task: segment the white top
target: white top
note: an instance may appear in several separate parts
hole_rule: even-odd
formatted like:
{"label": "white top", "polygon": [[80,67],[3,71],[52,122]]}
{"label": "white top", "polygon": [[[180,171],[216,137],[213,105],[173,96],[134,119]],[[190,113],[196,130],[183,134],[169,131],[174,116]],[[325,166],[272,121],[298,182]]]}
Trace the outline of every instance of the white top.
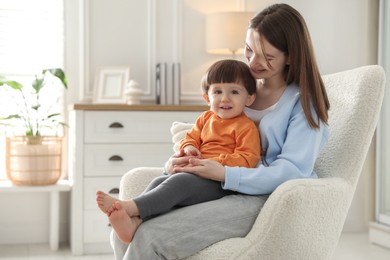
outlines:
{"label": "white top", "polygon": [[254,121],[257,126],[258,126],[262,118],[268,113],[274,110],[278,102],[273,105],[263,110],[257,110],[246,107],[244,109],[245,114],[253,121]]}

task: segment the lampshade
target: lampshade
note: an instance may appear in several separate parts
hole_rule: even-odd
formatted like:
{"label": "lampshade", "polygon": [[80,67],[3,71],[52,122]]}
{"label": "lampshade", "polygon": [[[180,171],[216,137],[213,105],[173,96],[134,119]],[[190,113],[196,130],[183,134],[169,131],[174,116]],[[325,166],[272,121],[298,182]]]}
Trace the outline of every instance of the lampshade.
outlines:
{"label": "lampshade", "polygon": [[248,24],[250,19],[254,16],[254,12],[223,12],[219,13],[215,13],[207,15],[206,20],[206,49],[208,53],[215,54],[234,54],[243,53],[243,51]]}

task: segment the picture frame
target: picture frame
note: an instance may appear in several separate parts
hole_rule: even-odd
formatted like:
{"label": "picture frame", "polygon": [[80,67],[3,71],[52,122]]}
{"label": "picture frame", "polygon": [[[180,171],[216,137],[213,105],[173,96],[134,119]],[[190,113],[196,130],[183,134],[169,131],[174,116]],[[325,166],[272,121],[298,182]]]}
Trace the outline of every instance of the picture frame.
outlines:
{"label": "picture frame", "polygon": [[125,87],[129,80],[130,76],[130,67],[124,66],[118,66],[116,67],[98,67],[96,71],[95,84],[93,100],[93,103],[126,103],[124,92]]}

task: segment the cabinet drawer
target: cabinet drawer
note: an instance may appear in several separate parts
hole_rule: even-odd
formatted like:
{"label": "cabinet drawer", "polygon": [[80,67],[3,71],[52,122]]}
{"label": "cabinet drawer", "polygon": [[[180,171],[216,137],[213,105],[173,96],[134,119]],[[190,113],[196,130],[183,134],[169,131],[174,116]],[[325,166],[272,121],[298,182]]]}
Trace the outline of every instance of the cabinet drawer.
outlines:
{"label": "cabinet drawer", "polygon": [[111,111],[107,112],[95,111],[87,111],[85,114],[85,142],[90,143],[162,143],[170,142],[171,138],[170,129],[173,121],[195,122],[196,119],[202,112],[171,112],[157,111],[152,113],[150,112],[139,111],[135,112],[131,111]]}
{"label": "cabinet drawer", "polygon": [[84,199],[83,204],[84,204],[83,208],[86,210],[99,210],[96,202],[96,190],[100,190],[116,198],[120,197],[118,193],[120,182],[120,177],[99,177],[97,178],[85,178],[84,185]]}
{"label": "cabinet drawer", "polygon": [[91,144],[85,145],[84,154],[84,176],[121,176],[133,168],[148,166],[163,167],[168,158],[173,154],[173,143],[157,144],[147,144],[124,144],[120,145],[118,144],[114,145],[104,144]]}
{"label": "cabinet drawer", "polygon": [[99,210],[85,210],[83,218],[84,223],[83,232],[83,243],[100,243],[105,242],[109,243],[110,233],[112,229],[109,223],[107,216]]}

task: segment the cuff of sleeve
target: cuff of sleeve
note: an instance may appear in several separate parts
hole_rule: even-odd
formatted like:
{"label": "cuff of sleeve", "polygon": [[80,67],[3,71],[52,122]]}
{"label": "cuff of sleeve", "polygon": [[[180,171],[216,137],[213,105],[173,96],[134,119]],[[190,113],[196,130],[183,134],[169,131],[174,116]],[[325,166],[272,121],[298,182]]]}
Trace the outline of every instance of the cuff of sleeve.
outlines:
{"label": "cuff of sleeve", "polygon": [[226,190],[228,190],[237,191],[239,186],[240,180],[240,176],[239,167],[233,167],[225,166],[225,180],[222,184],[222,188]]}

